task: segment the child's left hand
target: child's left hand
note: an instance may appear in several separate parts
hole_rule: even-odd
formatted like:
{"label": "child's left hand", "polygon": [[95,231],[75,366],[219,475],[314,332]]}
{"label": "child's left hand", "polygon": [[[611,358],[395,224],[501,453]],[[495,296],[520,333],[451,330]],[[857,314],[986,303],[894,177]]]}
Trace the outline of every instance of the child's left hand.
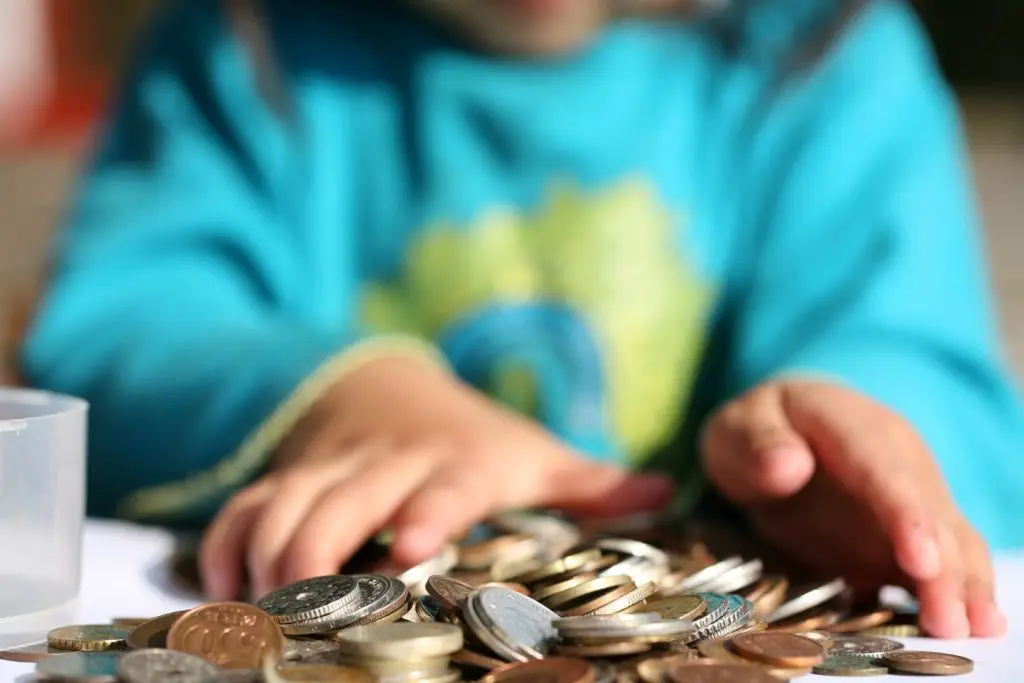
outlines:
{"label": "child's left hand", "polygon": [[823,383],[794,381],[762,386],[724,407],[709,423],[704,438],[704,463],[710,479],[730,501],[745,508],[759,531],[770,542],[812,568],[847,577],[856,588],[876,588],[882,585],[905,585],[919,597],[921,628],[935,637],[1000,636],[1006,631],[1006,621],[995,605],[992,564],[986,543],[957,509],[936,462],[915,430],[892,411],[847,388]]}

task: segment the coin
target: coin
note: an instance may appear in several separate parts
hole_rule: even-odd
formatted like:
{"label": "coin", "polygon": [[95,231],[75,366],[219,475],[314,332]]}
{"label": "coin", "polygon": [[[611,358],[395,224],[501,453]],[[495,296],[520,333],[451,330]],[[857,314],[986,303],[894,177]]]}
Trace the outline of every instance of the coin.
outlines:
{"label": "coin", "polygon": [[859,633],[859,635],[912,638],[921,636],[919,627],[912,625],[888,625],[879,627],[865,629]]}
{"label": "coin", "polygon": [[[600,559],[602,552],[598,549],[587,549],[566,556],[548,563],[517,576],[506,577],[518,583],[528,584],[553,577],[569,572],[575,571],[589,562]],[[496,576],[495,580],[503,580]]]}
{"label": "coin", "polygon": [[882,661],[892,670],[902,673],[928,675],[953,675],[970,673],[974,667],[973,661],[965,657],[935,652],[903,650],[885,653]]}
{"label": "coin", "polygon": [[838,611],[824,606],[808,610],[798,615],[782,621],[775,622],[770,625],[771,630],[795,633],[803,631],[815,630],[828,628],[842,620],[842,614]]}
{"label": "coin", "polygon": [[445,609],[438,600],[429,595],[425,595],[416,600],[414,611],[420,622],[426,623],[441,621],[445,615]]}
{"label": "coin", "polygon": [[45,680],[64,681],[71,683],[115,683],[117,679],[117,665],[124,653],[114,652],[74,652],[53,657],[48,657],[37,662],[35,671],[38,678]]}
{"label": "coin", "polygon": [[364,619],[376,619],[394,609],[397,602],[399,608],[403,595],[407,595],[407,590],[401,582],[393,578],[375,575],[354,575],[350,577],[356,584],[355,599],[336,611],[308,621],[283,624],[281,628],[285,635],[311,635],[332,633],[358,623]]}
{"label": "coin", "polygon": [[755,607],[754,612],[757,617],[765,619],[773,612],[779,608],[784,602],[789,588],[789,583],[787,579],[783,577],[774,577],[767,580],[771,582],[756,598],[749,595],[744,596],[753,602]]}
{"label": "coin", "polygon": [[342,653],[377,659],[397,659],[401,660],[422,659],[447,656],[461,649],[463,645],[463,632],[458,628],[449,624],[429,623],[420,624],[406,623],[394,623],[364,626],[348,629],[337,634],[335,638]]}
{"label": "coin", "polygon": [[729,640],[725,638],[702,640],[697,645],[697,651],[704,657],[728,662],[731,661],[744,661],[743,658],[733,653],[728,646]]}
{"label": "coin", "polygon": [[847,583],[840,578],[827,583],[809,588],[796,590],[794,597],[780,606],[768,616],[767,621],[771,624],[796,616],[805,611],[821,605],[844,593],[847,589]]}
{"label": "coin", "polygon": [[888,675],[888,669],[875,663],[873,659],[866,657],[848,656],[828,657],[813,668],[813,673],[828,676],[855,677],[864,677],[884,675]]}
{"label": "coin", "polygon": [[282,658],[285,662],[300,662],[327,654],[339,652],[338,644],[331,640],[320,638],[288,637],[285,642]]}
{"label": "coin", "polygon": [[[592,598],[584,603],[575,605],[570,608],[562,610],[561,613],[567,616],[582,616],[590,614],[597,614],[596,610],[632,594],[637,589],[631,580],[627,584],[614,588],[609,589],[597,596]],[[615,609],[611,613],[622,611],[621,609]]]}
{"label": "coin", "polygon": [[848,635],[837,635],[829,651],[829,656],[861,656],[879,658],[888,653],[904,649],[903,644],[886,638],[870,636]]}
{"label": "coin", "polygon": [[444,576],[435,575],[428,577],[425,584],[427,593],[443,607],[450,610],[458,608],[459,604],[472,592],[473,587],[463,582]]}
{"label": "coin", "polygon": [[760,579],[763,571],[763,562],[757,558],[726,571],[707,582],[700,587],[703,592],[731,593],[751,584]]}
{"label": "coin", "polygon": [[372,674],[357,667],[334,664],[292,664],[269,669],[264,668],[264,679],[269,683],[376,683],[376,679]]}
{"label": "coin", "polygon": [[128,635],[129,631],[109,625],[79,625],[63,627],[51,630],[47,635],[48,644],[56,649],[89,652],[103,651],[125,646],[125,639]]}
{"label": "coin", "polygon": [[637,654],[649,651],[651,647],[650,643],[634,641],[612,641],[593,644],[563,643],[557,647],[558,653],[565,656],[589,658],[610,657]]}
{"label": "coin", "polygon": [[701,592],[703,585],[725,573],[742,565],[744,561],[742,557],[734,556],[703,568],[687,577],[670,592],[665,594],[677,594]]}
{"label": "coin", "polygon": [[795,634],[821,644],[827,653],[830,649],[834,641],[834,637],[832,634],[820,631],[803,631]]}
{"label": "coin", "polygon": [[185,611],[178,611],[165,614],[146,621],[129,632],[125,643],[132,649],[165,648],[167,644],[167,634],[180,617],[186,613]]}
{"label": "coin", "polygon": [[631,592],[591,611],[587,614],[604,615],[617,613],[633,607],[640,604],[653,595],[657,588],[655,582],[650,582],[636,588]]}
{"label": "coin", "polygon": [[693,619],[703,614],[707,607],[707,601],[699,595],[682,596],[656,599],[645,604],[645,611],[656,612],[664,619]]}
{"label": "coin", "polygon": [[668,668],[667,677],[672,683],[777,683],[777,679],[758,667],[751,664],[725,663],[709,659],[687,661]]}
{"label": "coin", "polygon": [[111,620],[112,625],[129,630],[133,629],[145,622],[150,620],[150,617],[140,618],[142,617],[118,617]]}
{"label": "coin", "polygon": [[521,584],[512,582],[489,582],[482,585],[485,586],[495,586],[504,588],[528,597],[531,596],[531,591],[525,586]]}
{"label": "coin", "polygon": [[481,683],[594,683],[596,676],[595,667],[584,659],[565,657],[550,657],[543,660],[521,663],[507,664],[492,671],[481,679]]}
{"label": "coin", "polygon": [[704,629],[713,624],[725,615],[729,608],[729,600],[724,596],[713,593],[701,593],[697,595],[702,598],[707,605],[703,614],[692,623],[695,630],[699,630]]}
{"label": "coin", "polygon": [[587,572],[563,580],[548,584],[541,585],[536,587],[531,596],[536,600],[543,602],[548,598],[556,595],[564,591],[580,585],[592,579],[599,578],[596,573]]}
{"label": "coin", "polygon": [[878,627],[888,623],[894,618],[894,614],[892,610],[886,609],[880,609],[869,613],[856,616],[843,620],[826,628],[826,630],[835,633],[846,633],[861,632],[866,629]]}
{"label": "coin", "polygon": [[295,582],[265,595],[256,602],[256,606],[268,614],[279,624],[283,625],[310,621],[335,612],[356,600],[358,596],[356,580],[350,576],[330,575],[311,578]]}
{"label": "coin", "polygon": [[738,654],[746,658],[782,667],[797,668],[811,667],[821,662],[825,656],[825,651],[821,645],[809,639],[790,634],[764,632],[760,633],[749,633],[737,636],[731,642],[732,649]]}
{"label": "coin", "polygon": [[499,536],[458,548],[458,567],[473,570],[489,569],[499,557],[506,558],[526,559],[536,557],[540,549],[538,541],[531,535],[526,533],[514,533]]}
{"label": "coin", "polygon": [[375,605],[369,605],[363,610],[356,610],[349,618],[357,617],[350,625],[357,626],[378,623],[384,623],[396,621],[402,617],[409,609],[410,596],[407,587],[399,580],[387,577],[377,577],[387,580],[388,586],[386,593]]}
{"label": "coin", "polygon": [[529,658],[541,658],[557,635],[553,622],[558,618],[557,614],[532,599],[509,590],[495,587],[484,587],[474,592],[467,600],[467,605],[472,604],[476,615],[488,630],[512,649]]}
{"label": "coin", "polygon": [[504,665],[505,662],[465,648],[451,655],[451,661],[461,665],[484,670],[490,670]]}
{"label": "coin", "polygon": [[586,631],[608,629],[628,629],[645,624],[661,621],[660,615],[652,612],[639,612],[628,614],[602,615],[592,615],[565,617],[555,620],[554,625],[560,632],[569,633],[580,631]]}
{"label": "coin", "polygon": [[544,601],[545,605],[551,609],[556,610],[572,606],[582,598],[623,586],[633,586],[633,580],[628,576],[620,575],[616,576],[603,576],[587,581],[558,593]]}
{"label": "coin", "polygon": [[284,638],[279,627],[269,615],[257,608],[244,603],[226,602],[208,604],[189,611],[180,617],[168,633],[167,642],[168,648],[199,656],[222,668],[258,668],[268,655],[280,656],[284,648]]}
{"label": "coin", "polygon": [[690,634],[692,630],[692,623],[684,620],[659,620],[625,628],[605,627],[589,630],[577,629],[570,631],[559,631],[565,639],[577,642],[594,644],[617,640],[623,640],[649,642],[665,642],[679,639]]}
{"label": "coin", "polygon": [[696,654],[691,650],[689,650],[684,654],[676,654],[663,657],[657,657],[645,659],[637,664],[636,669],[638,676],[646,683],[665,683],[668,668],[676,664],[694,659]]}
{"label": "coin", "polygon": [[25,663],[37,662],[49,656],[65,654],[69,651],[57,648],[53,648],[46,640],[21,647],[0,651],[0,660],[4,660]]}
{"label": "coin", "polygon": [[203,659],[186,653],[163,649],[144,649],[130,652],[121,657],[117,666],[118,677],[125,683],[206,683],[217,674],[218,668]]}

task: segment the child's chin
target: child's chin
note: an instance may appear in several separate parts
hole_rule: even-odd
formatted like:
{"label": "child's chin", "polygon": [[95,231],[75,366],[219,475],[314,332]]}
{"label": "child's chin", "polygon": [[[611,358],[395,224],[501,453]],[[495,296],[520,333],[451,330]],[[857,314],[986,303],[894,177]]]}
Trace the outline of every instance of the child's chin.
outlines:
{"label": "child's chin", "polygon": [[603,20],[596,20],[570,25],[566,24],[526,27],[512,31],[508,26],[500,27],[496,26],[474,32],[473,38],[477,44],[487,51],[503,56],[526,59],[535,58],[555,58],[570,55],[584,48],[595,37],[603,24]]}

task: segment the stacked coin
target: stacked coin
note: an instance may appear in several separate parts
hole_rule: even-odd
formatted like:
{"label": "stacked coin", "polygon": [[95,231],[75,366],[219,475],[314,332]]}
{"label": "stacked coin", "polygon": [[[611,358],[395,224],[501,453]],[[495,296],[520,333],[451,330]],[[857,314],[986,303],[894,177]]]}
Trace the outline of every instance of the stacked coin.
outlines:
{"label": "stacked coin", "polygon": [[463,633],[458,627],[445,624],[422,624],[399,622],[358,627],[345,630],[337,634],[335,639],[339,646],[340,661],[363,669],[375,675],[380,683],[451,683],[461,679],[459,672],[450,668],[450,656],[460,650],[463,644]]}
{"label": "stacked coin", "polygon": [[369,574],[350,576],[339,575],[318,577],[294,583],[260,598],[255,605],[274,618],[284,634],[293,636],[334,633],[344,628],[380,622],[388,623],[402,618],[410,609],[410,595],[404,583],[396,578]]}
{"label": "stacked coin", "polygon": [[885,606],[855,606],[843,580],[801,585],[790,575],[765,573],[765,563],[749,554],[723,553],[721,560],[701,542],[680,543],[678,535],[644,528],[636,519],[618,529],[620,536],[586,534],[562,518],[534,513],[501,515],[466,539],[416,567],[394,578],[380,574],[331,575],[297,582],[260,598],[256,604],[214,603],[149,619],[120,619],[117,624],[70,627],[54,631],[48,641],[0,654],[0,658],[37,662],[40,676],[68,681],[121,679],[126,683],[150,683],[175,667],[219,683],[343,680],[347,683],[426,681],[437,683],[484,677],[491,683],[519,678],[570,683],[679,683],[733,676],[738,681],[789,678],[812,669],[826,675],[862,675],[899,671],[930,674],[962,672],[971,662],[941,653],[908,653],[884,635],[917,636],[916,626]]}

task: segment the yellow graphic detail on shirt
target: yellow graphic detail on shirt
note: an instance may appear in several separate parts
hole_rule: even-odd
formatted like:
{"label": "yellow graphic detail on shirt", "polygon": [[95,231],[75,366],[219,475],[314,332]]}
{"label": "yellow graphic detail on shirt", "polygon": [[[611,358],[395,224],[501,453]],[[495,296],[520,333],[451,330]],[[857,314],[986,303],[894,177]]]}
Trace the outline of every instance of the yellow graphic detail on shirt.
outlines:
{"label": "yellow graphic detail on shirt", "polygon": [[[627,180],[592,194],[568,183],[553,187],[541,207],[529,215],[506,209],[488,210],[468,227],[442,223],[426,227],[409,247],[403,272],[397,282],[370,284],[363,295],[363,316],[369,327],[377,332],[413,334],[435,339],[452,321],[494,303],[558,302],[573,308],[585,321],[600,350],[604,365],[608,418],[617,443],[635,463],[669,440],[683,415],[702,354],[714,291],[690,269],[677,241],[678,217],[673,216],[644,181]],[[527,408],[531,403],[529,379],[520,367],[511,366],[500,372],[497,393],[518,407]]]}

